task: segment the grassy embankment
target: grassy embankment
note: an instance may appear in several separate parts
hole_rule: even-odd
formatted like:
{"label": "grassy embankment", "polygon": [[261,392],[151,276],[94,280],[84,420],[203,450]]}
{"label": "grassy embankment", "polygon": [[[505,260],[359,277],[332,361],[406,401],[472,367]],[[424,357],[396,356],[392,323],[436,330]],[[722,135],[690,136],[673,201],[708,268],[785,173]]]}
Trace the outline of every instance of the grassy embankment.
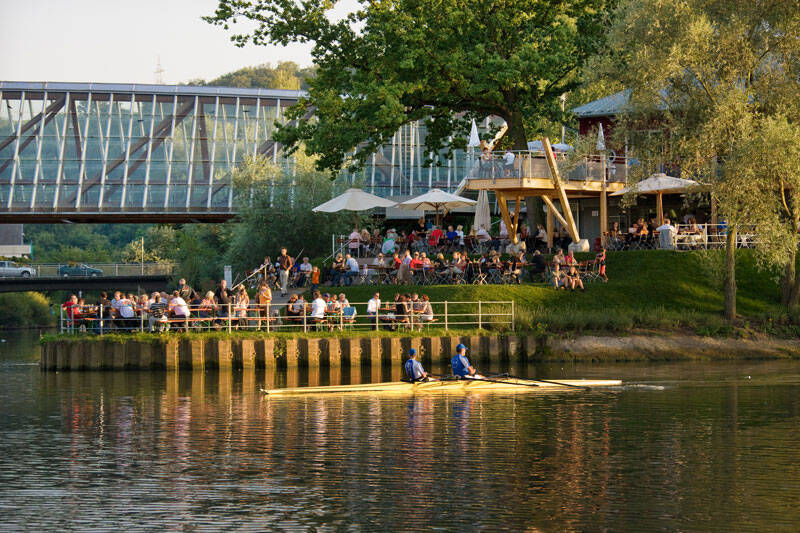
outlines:
{"label": "grassy embankment", "polygon": [[[652,251],[610,253],[608,261],[609,283],[593,282],[587,284],[586,292],[557,291],[543,284],[504,285],[386,286],[321,287],[322,292],[344,292],[351,302],[366,302],[376,290],[380,292],[383,302],[390,301],[397,292],[427,294],[433,302],[509,301],[515,300],[515,328],[518,332],[538,335],[611,334],[645,333],[662,334],[679,333],[726,337],[733,336],[747,337],[766,334],[787,337],[800,337],[800,319],[785,312],[779,304],[779,288],[772,275],[757,268],[751,251],[743,250],[737,256],[738,305],[739,319],[732,324],[722,317],[723,298],[713,264],[721,259],[721,250],[707,253]],[[325,332],[300,333],[293,331],[270,334],[277,337],[318,336],[393,335],[387,331]],[[487,304],[483,309],[490,331],[507,331],[509,327],[492,318],[493,307]],[[228,337],[225,331],[183,334],[189,337]],[[440,321],[437,328],[424,330],[424,335],[446,335]],[[232,335],[245,337],[266,336],[265,332],[241,331]],[[132,335],[104,335],[105,340],[128,340]],[[165,337],[146,334],[133,334],[158,342]],[[451,312],[459,312],[458,305],[449,307]],[[490,332],[470,330],[470,335]],[[402,332],[404,336],[421,334]],[[362,305],[358,313],[363,316],[364,310]]]}

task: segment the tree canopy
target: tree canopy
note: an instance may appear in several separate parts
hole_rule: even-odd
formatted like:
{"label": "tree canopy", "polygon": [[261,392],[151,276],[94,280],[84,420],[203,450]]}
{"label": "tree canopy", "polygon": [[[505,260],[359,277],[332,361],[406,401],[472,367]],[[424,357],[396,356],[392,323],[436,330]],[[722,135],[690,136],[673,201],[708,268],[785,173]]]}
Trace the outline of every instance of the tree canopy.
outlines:
{"label": "tree canopy", "polygon": [[[797,227],[792,197],[797,189],[788,186],[796,153],[778,150],[794,142],[800,111],[800,11],[795,0],[685,0],[678,3],[659,0],[623,0],[617,10],[610,33],[605,75],[621,80],[631,91],[631,104],[620,122],[619,134],[636,140],[636,130],[650,130],[656,122],[666,133],[654,146],[643,141],[649,136],[639,136],[632,149],[651,157],[663,157],[689,174],[711,184],[711,193],[718,202],[720,212],[727,220],[726,315],[735,316],[734,246],[738,227],[755,223],[766,238],[758,246],[763,258],[784,267],[793,278],[796,246],[774,236],[778,233],[796,243]],[[784,286],[796,293],[800,279],[785,280]]]}
{"label": "tree canopy", "polygon": [[[310,42],[317,73],[309,82],[309,98],[292,111],[295,122],[282,128],[278,139],[293,150],[303,143],[308,154],[318,156],[316,168],[336,172],[345,164],[359,168],[379,146],[387,143],[402,124],[424,119],[429,133],[425,141],[427,153],[464,147],[471,119],[493,115],[505,118],[514,147],[525,150],[532,127],[542,117],[560,120],[559,96],[580,85],[583,63],[602,46],[611,0],[512,1],[458,0],[361,0],[358,9],[337,22],[329,19],[327,13],[336,3],[329,0],[220,0],[216,12],[205,20],[228,29],[242,18],[255,24],[251,32],[232,35],[236,44],[287,44],[291,42]],[[303,119],[309,107],[314,107],[314,120]]]}
{"label": "tree canopy", "polygon": [[269,62],[261,65],[244,67],[232,72],[227,73],[208,82],[201,79],[192,79],[186,84],[200,86],[217,86],[251,88],[263,88],[301,90],[307,90],[308,86],[306,80],[313,75],[315,69],[311,67],[301,68],[296,63],[289,61],[280,61],[274,68]]}

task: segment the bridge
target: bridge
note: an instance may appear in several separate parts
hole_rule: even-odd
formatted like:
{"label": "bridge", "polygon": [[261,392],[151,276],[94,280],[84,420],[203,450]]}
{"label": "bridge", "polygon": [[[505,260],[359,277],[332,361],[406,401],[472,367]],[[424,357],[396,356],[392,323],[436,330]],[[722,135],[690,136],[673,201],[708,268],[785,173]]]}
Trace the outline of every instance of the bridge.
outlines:
{"label": "bridge", "polygon": [[[282,155],[281,147],[273,138],[276,122],[284,123],[285,110],[305,95],[303,91],[268,89],[157,85],[0,81],[0,223],[59,222],[203,222],[228,220],[236,215],[235,193],[232,181],[233,171],[247,156],[266,156],[292,173],[294,161]],[[409,195],[435,187],[453,191],[474,162],[469,153],[457,152],[452,160],[435,154],[442,164],[424,168],[424,140],[427,133],[423,123],[417,122],[403,126],[388,144],[373,154],[367,166],[356,174],[344,172],[340,178],[383,196]],[[486,132],[488,121],[479,128]]]}
{"label": "bridge", "polygon": [[172,263],[146,263],[103,263],[81,264],[37,264],[25,265],[32,267],[35,275],[23,277],[17,276],[0,276],[0,292],[50,291],[57,290],[71,291],[106,290],[145,291],[164,290],[176,271],[176,265]]}
{"label": "bridge", "polygon": [[0,278],[0,293],[33,291],[40,292],[59,290],[75,292],[82,291],[98,291],[103,290],[112,292],[118,290],[141,292],[161,291],[167,289],[172,276],[164,274],[157,275],[133,276],[115,276],[68,278]]}

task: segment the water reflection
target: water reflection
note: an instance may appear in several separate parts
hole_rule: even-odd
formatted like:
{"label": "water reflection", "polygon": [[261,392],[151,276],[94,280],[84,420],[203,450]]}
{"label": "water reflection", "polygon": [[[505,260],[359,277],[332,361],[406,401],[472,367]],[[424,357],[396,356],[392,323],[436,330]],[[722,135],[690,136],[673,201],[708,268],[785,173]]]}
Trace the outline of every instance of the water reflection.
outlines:
{"label": "water reflection", "polygon": [[799,364],[779,363],[525,367],[515,372],[562,377],[577,375],[647,379],[662,388],[628,388],[611,392],[389,396],[266,397],[258,388],[397,379],[398,369],[369,368],[343,371],[272,373],[40,373],[35,368],[17,367],[0,374],[5,385],[0,392],[0,510],[8,529],[102,528],[408,530],[438,528],[449,530],[770,529],[798,524],[800,393]]}

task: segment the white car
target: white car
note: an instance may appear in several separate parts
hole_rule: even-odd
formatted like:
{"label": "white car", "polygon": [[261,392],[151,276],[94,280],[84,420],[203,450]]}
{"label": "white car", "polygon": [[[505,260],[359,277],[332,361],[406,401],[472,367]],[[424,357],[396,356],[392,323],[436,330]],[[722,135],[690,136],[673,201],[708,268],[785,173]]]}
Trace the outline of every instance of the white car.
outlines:
{"label": "white car", "polygon": [[19,265],[11,261],[0,261],[0,277],[16,277],[29,278],[37,275],[37,271],[34,267]]}

